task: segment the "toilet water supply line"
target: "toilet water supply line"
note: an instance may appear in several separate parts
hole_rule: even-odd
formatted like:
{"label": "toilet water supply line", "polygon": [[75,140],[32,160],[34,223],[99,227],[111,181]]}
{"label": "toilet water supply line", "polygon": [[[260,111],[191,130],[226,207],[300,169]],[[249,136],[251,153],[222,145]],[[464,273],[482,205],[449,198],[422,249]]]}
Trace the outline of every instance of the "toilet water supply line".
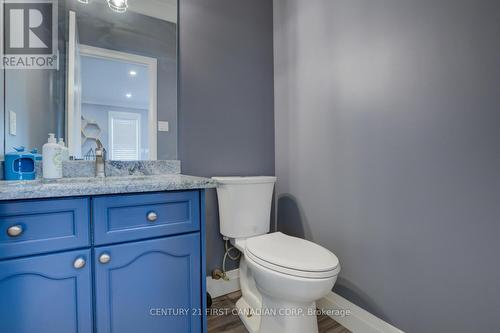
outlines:
{"label": "toilet water supply line", "polygon": [[[225,253],[223,258],[222,269],[222,278],[226,281],[230,280],[227,276],[226,271],[226,261],[227,257],[234,261],[238,260],[241,256],[241,252],[233,246],[229,247],[228,244],[229,240],[225,238]],[[236,256],[232,256],[230,252],[230,251],[234,250],[238,251]]]}

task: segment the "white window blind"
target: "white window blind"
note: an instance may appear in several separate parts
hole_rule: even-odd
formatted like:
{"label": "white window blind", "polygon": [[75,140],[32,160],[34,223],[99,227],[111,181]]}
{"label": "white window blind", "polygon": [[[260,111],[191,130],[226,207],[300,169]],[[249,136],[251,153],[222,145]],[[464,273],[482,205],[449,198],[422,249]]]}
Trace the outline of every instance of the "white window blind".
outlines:
{"label": "white window blind", "polygon": [[127,161],[134,160],[140,160],[140,128],[141,115],[137,113],[121,112],[109,112],[109,131],[110,153],[110,159],[115,160]]}

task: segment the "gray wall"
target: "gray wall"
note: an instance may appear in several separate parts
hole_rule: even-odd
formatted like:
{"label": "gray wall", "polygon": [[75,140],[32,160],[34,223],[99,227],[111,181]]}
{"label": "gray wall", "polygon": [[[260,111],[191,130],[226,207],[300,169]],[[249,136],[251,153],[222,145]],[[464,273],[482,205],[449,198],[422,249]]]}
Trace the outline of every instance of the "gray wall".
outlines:
{"label": "gray wall", "polygon": [[496,0],[429,0],[411,1],[389,0],[276,0],[275,5],[276,168],[279,179],[278,228],[305,237],[325,246],[337,254],[341,261],[342,269],[335,291],[407,332],[498,332],[498,315],[500,311],[500,269],[498,265],[500,225],[500,132],[498,128],[500,121],[500,3]]}
{"label": "gray wall", "polygon": [[[267,0],[181,0],[180,5],[179,30],[180,34],[180,74],[179,153],[183,173],[203,176],[228,175],[274,175],[273,56],[272,25],[272,2]],[[221,267],[223,246],[219,233],[217,205],[215,191],[209,191],[207,199],[207,274],[215,267]]]}
{"label": "gray wall", "polygon": [[[48,133],[54,133],[59,137],[64,135],[64,131],[56,125],[58,116],[64,116],[64,109],[60,104],[58,108],[52,97],[55,92],[51,87],[59,73],[54,70],[11,70],[6,70],[5,99],[6,118],[5,127],[5,146],[7,152],[13,151],[12,147],[24,146],[28,149],[36,148],[41,152],[42,145],[47,141]],[[16,135],[9,134],[9,110],[15,111],[17,116],[16,127]]]}

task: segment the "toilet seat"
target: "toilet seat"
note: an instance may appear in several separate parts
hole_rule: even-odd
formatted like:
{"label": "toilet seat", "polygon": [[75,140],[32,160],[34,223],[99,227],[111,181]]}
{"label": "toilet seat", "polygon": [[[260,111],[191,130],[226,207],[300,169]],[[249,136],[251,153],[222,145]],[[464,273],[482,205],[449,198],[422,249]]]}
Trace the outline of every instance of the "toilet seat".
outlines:
{"label": "toilet seat", "polygon": [[247,239],[244,253],[248,260],[250,260],[259,265],[274,271],[297,277],[310,278],[329,278],[338,275],[340,268],[338,258],[330,251],[312,242],[302,239],[286,235],[280,232],[277,232]]}

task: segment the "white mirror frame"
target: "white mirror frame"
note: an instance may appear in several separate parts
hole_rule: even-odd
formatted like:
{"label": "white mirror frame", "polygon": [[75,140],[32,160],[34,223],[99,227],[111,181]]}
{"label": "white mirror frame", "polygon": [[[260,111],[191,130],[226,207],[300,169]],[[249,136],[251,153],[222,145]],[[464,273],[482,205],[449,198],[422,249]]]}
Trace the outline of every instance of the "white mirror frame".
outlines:
{"label": "white mirror frame", "polygon": [[[81,44],[79,45],[80,55],[104,59],[119,60],[131,63],[135,63],[140,65],[147,66],[150,74],[149,79],[149,105],[148,112],[149,124],[148,129],[149,155],[149,160],[157,160],[157,59],[138,55],[90,46]],[[73,128],[67,124],[67,136],[68,140],[72,139],[75,129],[79,134],[81,129],[76,129]],[[67,111],[66,119],[72,119],[73,108],[69,107],[68,106]],[[68,141],[68,146],[72,147],[72,142]]]}

